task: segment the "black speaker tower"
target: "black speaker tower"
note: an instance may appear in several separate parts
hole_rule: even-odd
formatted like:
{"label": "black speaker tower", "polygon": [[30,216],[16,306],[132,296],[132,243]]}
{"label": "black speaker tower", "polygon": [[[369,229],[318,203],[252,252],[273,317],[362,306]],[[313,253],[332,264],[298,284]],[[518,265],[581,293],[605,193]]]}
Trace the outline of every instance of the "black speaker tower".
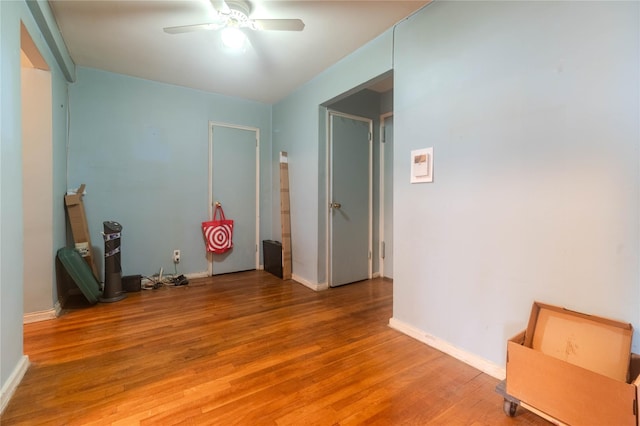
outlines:
{"label": "black speaker tower", "polygon": [[122,289],[121,249],[121,235],[122,227],[119,223],[111,221],[103,221],[105,247],[104,252],[104,272],[105,276],[103,293],[99,300],[101,302],[115,302],[124,299],[127,295]]}

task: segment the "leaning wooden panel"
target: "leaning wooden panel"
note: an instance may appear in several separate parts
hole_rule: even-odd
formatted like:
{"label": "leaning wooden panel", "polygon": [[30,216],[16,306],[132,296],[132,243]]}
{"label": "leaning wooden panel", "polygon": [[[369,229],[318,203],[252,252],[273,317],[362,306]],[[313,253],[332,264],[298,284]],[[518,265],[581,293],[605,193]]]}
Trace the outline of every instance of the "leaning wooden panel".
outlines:
{"label": "leaning wooden panel", "polygon": [[521,342],[511,340],[507,346],[507,393],[512,396],[564,423],[572,425],[637,425],[637,401],[635,385],[613,379],[558,359],[522,345]]}
{"label": "leaning wooden panel", "polygon": [[289,181],[288,164],[288,157],[286,152],[280,152],[280,191],[282,246],[282,279],[287,280],[292,279],[292,261],[291,240],[290,207]]}

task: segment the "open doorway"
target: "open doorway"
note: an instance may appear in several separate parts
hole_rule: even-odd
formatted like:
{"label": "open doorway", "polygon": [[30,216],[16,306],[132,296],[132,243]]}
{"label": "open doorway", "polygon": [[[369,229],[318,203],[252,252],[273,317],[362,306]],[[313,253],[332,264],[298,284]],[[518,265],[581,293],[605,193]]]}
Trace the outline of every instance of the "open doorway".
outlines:
{"label": "open doorway", "polygon": [[55,293],[55,281],[53,235],[53,149],[52,110],[52,81],[49,67],[34,43],[25,26],[21,23],[21,69],[22,133],[23,206],[24,263],[23,304],[24,322],[32,322],[56,317],[57,312],[54,306]]}
{"label": "open doorway", "polygon": [[[323,104],[326,115],[333,111],[369,118],[373,121],[372,150],[372,213],[371,218],[372,224],[371,277],[378,277],[393,278],[393,241],[392,236],[393,202],[393,75],[390,71],[366,83]],[[326,205],[330,207],[326,215],[327,225],[326,255],[327,261],[327,279],[330,284],[331,278],[330,264],[331,260],[330,248],[332,244],[330,230],[331,200],[329,200],[331,172],[329,166],[329,153],[327,151],[327,196]],[[367,154],[363,151],[362,156]]]}

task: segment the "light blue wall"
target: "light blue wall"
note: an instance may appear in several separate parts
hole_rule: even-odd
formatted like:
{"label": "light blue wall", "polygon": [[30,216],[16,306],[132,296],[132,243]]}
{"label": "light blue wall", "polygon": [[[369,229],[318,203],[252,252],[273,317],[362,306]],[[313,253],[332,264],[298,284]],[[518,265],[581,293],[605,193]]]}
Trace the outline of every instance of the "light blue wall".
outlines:
{"label": "light blue wall", "polygon": [[[504,367],[506,339],[525,328],[533,300],[538,300],[633,323],[637,330],[640,326],[640,205],[639,140],[640,19],[639,2],[437,2],[397,27],[395,51],[394,249],[394,319]],[[434,183],[409,185],[410,150],[427,147],[434,148]],[[634,349],[640,348],[636,332]]]}
{"label": "light blue wall", "polygon": [[74,189],[84,182],[87,192],[84,202],[93,248],[101,271],[104,246],[101,234],[103,221],[116,220],[123,226],[122,243],[122,267],[124,275],[138,274],[149,276],[163,267],[166,272],[173,272],[172,250],[181,249],[181,261],[177,271],[184,274],[206,272],[207,261],[200,223],[208,218],[208,123],[212,121],[259,128],[261,139],[261,239],[271,239],[271,107],[265,104],[84,68],[77,68],[78,79],[70,88],[70,111],[69,186]]}
{"label": "light blue wall", "polygon": [[286,98],[273,106],[273,153],[272,157],[274,193],[273,228],[276,236],[280,236],[279,205],[279,174],[277,165],[280,151],[289,152],[289,178],[291,211],[292,263],[294,276],[313,285],[326,283],[326,229],[325,224],[326,214],[325,149],[323,111],[319,106],[334,98],[355,88],[391,69],[392,61],[391,52],[392,32],[387,32],[333,66]]}
{"label": "light blue wall", "polygon": [[388,91],[381,94],[381,112],[384,113],[393,112],[393,89]]}
{"label": "light blue wall", "polygon": [[0,52],[1,56],[0,71],[0,129],[1,133],[0,148],[0,274],[0,321],[2,326],[0,340],[0,382],[4,385],[23,355],[22,332],[22,314],[23,298],[22,289],[23,267],[22,245],[21,140],[20,91],[20,16],[23,5],[5,2],[0,4]]}
{"label": "light blue wall", "polygon": [[[42,182],[52,186],[54,196],[53,217],[53,245],[50,256],[55,256],[55,251],[65,244],[65,214],[63,202],[66,166],[65,143],[66,139],[67,85],[64,75],[39,29],[46,19],[36,22],[26,4],[21,1],[1,1],[0,6],[0,155],[0,277],[0,384],[4,392],[10,378],[23,360],[23,237],[22,198],[29,195],[22,192],[22,129],[20,77],[20,21],[24,23],[37,47],[51,69],[52,77],[53,119],[53,182]],[[65,47],[57,47],[58,56],[68,58]],[[48,11],[48,4],[40,2],[37,6],[45,15]],[[54,287],[50,306],[52,309],[58,296]],[[48,28],[49,34],[56,34],[57,28]]]}

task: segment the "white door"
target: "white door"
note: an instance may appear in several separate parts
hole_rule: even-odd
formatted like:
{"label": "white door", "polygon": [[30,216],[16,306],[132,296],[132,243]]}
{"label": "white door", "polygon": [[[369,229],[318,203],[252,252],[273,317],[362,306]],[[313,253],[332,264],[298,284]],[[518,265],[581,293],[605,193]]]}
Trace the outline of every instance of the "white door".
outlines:
{"label": "white door", "polygon": [[216,123],[210,123],[210,216],[214,213],[215,202],[219,202],[223,208],[226,219],[234,220],[233,235],[233,248],[223,254],[209,254],[209,273],[213,275],[257,269],[259,258],[258,252],[259,226],[259,129]]}
{"label": "white door", "polygon": [[372,199],[372,147],[371,143],[372,127],[372,120],[365,118],[334,112],[329,112],[330,189],[329,198],[330,217],[329,221],[330,279],[329,285],[333,287],[369,278],[371,277]]}

